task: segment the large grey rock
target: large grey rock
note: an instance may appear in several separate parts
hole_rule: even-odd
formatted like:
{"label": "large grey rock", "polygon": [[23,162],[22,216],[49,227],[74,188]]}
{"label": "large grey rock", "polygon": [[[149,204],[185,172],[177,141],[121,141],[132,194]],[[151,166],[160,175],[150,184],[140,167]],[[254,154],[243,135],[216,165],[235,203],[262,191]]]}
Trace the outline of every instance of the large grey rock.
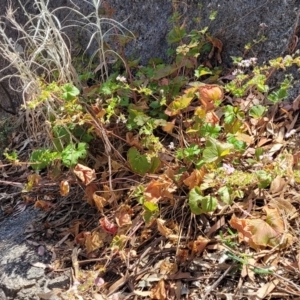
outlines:
{"label": "large grey rock", "polygon": [[[54,288],[59,288],[67,290],[69,286],[70,275],[63,273],[51,275],[45,272],[44,268],[34,266],[37,263],[50,263],[50,253],[45,252],[44,256],[38,255],[37,247],[29,245],[25,238],[24,230],[31,225],[37,214],[34,209],[29,208],[18,215],[4,218],[0,224],[0,299],[15,300],[36,300],[40,299],[39,294],[49,293]],[[52,300],[59,298],[53,296]]]}
{"label": "large grey rock", "polygon": [[[263,1],[255,0],[250,1],[236,0],[219,1],[215,0],[192,0],[182,1],[160,0],[145,1],[127,0],[107,0],[99,2],[113,13],[111,17],[120,22],[135,34],[136,39],[129,44],[126,49],[127,56],[140,57],[141,64],[146,64],[150,58],[158,58],[168,59],[166,52],[169,46],[166,41],[166,36],[172,25],[168,21],[176,7],[182,16],[181,21],[186,23],[188,29],[201,29],[208,25],[211,35],[220,39],[224,43],[223,62],[225,68],[231,65],[231,56],[243,56],[245,52],[244,47],[247,43],[259,40],[263,34],[267,39],[253,46],[247,55],[258,57],[259,61],[263,62],[284,54],[287,50],[296,25],[297,15],[300,5],[299,0],[267,0]],[[63,6],[70,7],[74,4],[79,8],[80,12],[87,16],[92,10],[92,6],[87,1],[77,0],[50,0],[48,6],[52,9]],[[80,47],[85,51],[90,37],[85,31],[72,27],[67,32],[73,49]],[[65,24],[69,24],[75,20],[77,16],[66,9],[56,11],[57,17]],[[30,13],[38,13],[32,5],[33,1],[22,0]],[[25,19],[24,14],[20,8],[16,12],[17,20],[24,23]],[[86,53],[90,56],[98,47],[94,43]],[[0,88],[0,98],[1,104],[8,97]],[[209,20],[210,13],[217,11],[217,15],[214,21]],[[0,0],[2,9],[7,6],[8,0]],[[12,5],[18,8],[18,0],[12,0]],[[13,40],[17,38],[17,32],[11,31]],[[21,101],[14,93],[13,99],[16,103]],[[0,66],[5,65],[0,57]],[[100,8],[99,13],[103,12]]]}

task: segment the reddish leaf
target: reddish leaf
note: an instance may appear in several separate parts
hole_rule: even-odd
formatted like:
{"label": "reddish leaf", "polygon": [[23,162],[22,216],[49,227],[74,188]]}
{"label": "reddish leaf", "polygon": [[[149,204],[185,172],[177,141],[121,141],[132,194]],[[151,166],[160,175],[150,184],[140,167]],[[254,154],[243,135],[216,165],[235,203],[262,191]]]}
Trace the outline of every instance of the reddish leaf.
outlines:
{"label": "reddish leaf", "polygon": [[113,235],[117,233],[118,228],[115,224],[111,222],[105,217],[103,218],[101,218],[99,222],[101,226],[104,231]]}
{"label": "reddish leaf", "polygon": [[208,111],[215,109],[215,105],[214,102],[223,100],[224,95],[223,91],[220,86],[216,85],[204,85],[198,87],[199,93],[199,99],[207,112]]}

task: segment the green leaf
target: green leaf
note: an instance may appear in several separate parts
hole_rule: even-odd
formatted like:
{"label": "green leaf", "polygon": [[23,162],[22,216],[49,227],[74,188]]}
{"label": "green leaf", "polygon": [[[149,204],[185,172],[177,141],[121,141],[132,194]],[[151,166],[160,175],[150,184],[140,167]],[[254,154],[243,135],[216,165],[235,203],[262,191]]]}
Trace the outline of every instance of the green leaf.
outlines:
{"label": "green leaf", "polygon": [[63,99],[68,101],[71,100],[72,100],[77,97],[80,93],[79,89],[74,86],[71,84],[65,84],[62,88],[63,92],[63,96],[62,94]]}
{"label": "green leaf", "polygon": [[144,202],[143,206],[145,210],[143,216],[146,223],[148,223],[150,222],[152,218],[156,217],[159,211],[158,205],[156,203],[150,202]]}
{"label": "green leaf", "polygon": [[85,143],[79,143],[77,146],[73,144],[69,144],[62,152],[61,155],[62,161],[65,166],[70,167],[75,166],[80,158],[85,158],[87,154],[87,144]]}
{"label": "green leaf", "polygon": [[245,150],[245,149],[247,146],[248,145],[244,142],[239,140],[232,134],[228,134],[227,138],[227,142],[233,145],[236,150],[241,151]]}
{"label": "green leaf", "polygon": [[232,188],[225,186],[221,187],[218,191],[218,195],[219,195],[221,199],[224,203],[229,205],[232,204],[233,200],[231,196],[232,192]]}
{"label": "green leaf", "polygon": [[235,147],[231,144],[227,143],[222,143],[212,138],[208,138],[205,149],[204,148],[203,154],[203,158],[204,162],[209,163],[210,163],[221,160],[224,157],[230,153],[230,151]]}
{"label": "green leaf", "polygon": [[164,66],[164,65],[154,70],[153,77],[151,77],[155,80],[159,80],[170,75],[176,71],[177,70],[174,66],[170,65]]}
{"label": "green leaf", "polygon": [[254,105],[256,106],[252,106],[249,111],[249,115],[254,118],[256,119],[260,119],[264,114],[266,111],[266,107],[265,107],[261,105]]}
{"label": "green leaf", "polygon": [[256,172],[257,177],[259,182],[258,185],[259,188],[265,188],[269,186],[271,184],[272,180],[272,176],[270,174],[263,170],[260,170]]}
{"label": "green leaf", "polygon": [[218,137],[221,130],[221,127],[217,125],[213,125],[209,123],[207,123],[200,126],[199,131],[198,131],[201,137],[209,137],[216,138]]}
{"label": "green leaf", "polygon": [[128,161],[132,170],[137,173],[143,175],[144,175],[149,171],[151,167],[151,163],[150,163],[145,155],[140,154],[138,150],[134,147],[133,147],[128,150],[127,155]]}
{"label": "green leaf", "polygon": [[156,172],[160,166],[161,162],[159,158],[157,157],[153,157],[151,160],[151,162],[150,167],[148,172],[151,173],[156,173]]}
{"label": "green leaf", "polygon": [[192,212],[193,213],[198,215],[199,214],[205,213],[212,212],[216,209],[217,205],[217,200],[216,198],[211,196],[212,195],[203,196],[201,195],[201,191],[199,187],[195,187],[190,191],[189,196],[189,205]]}
{"label": "green leaf", "polygon": [[197,68],[194,73],[195,77],[199,78],[200,77],[206,75],[211,75],[212,73],[210,69],[206,67],[202,66],[201,66]]}
{"label": "green leaf", "polygon": [[181,26],[174,26],[167,36],[167,42],[170,44],[180,42],[186,35],[186,31],[185,29],[180,27]]}
{"label": "green leaf", "polygon": [[33,151],[30,157],[30,161],[32,164],[33,162],[32,167],[34,170],[41,170],[45,168],[50,165],[50,163],[54,161],[55,159],[59,158],[59,154],[56,152],[52,152],[48,149],[39,149]]}
{"label": "green leaf", "polygon": [[287,90],[285,89],[279,89],[278,91],[274,91],[269,95],[268,96],[268,100],[269,100],[274,103],[276,104],[277,103],[281,101],[288,96]]}

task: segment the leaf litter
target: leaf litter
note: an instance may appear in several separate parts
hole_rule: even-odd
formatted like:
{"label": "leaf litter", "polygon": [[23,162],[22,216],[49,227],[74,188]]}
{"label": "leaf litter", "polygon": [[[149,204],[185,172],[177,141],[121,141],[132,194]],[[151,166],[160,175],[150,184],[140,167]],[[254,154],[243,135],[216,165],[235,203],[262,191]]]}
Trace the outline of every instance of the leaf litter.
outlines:
{"label": "leaf litter", "polygon": [[[116,124],[96,126],[97,143],[92,143],[89,150],[96,159],[94,163],[77,163],[71,170],[55,173],[46,169],[37,174],[17,163],[0,165],[3,173],[1,183],[5,185],[1,190],[8,194],[21,196],[25,206],[15,205],[14,200],[8,198],[1,202],[1,208],[5,215],[17,214],[30,205],[44,212],[39,221],[26,231],[29,244],[37,244],[39,256],[50,250],[52,257],[50,264],[37,266],[50,269],[55,273],[70,269],[72,282],[70,289],[63,292],[71,299],[83,297],[87,299],[243,299],[287,299],[300,296],[299,207],[300,202],[299,191],[300,176],[299,169],[299,148],[296,134],[288,136],[292,131],[299,132],[298,118],[299,96],[290,107],[275,105],[268,111],[258,105],[266,99],[258,92],[250,91],[246,99],[234,98],[218,85],[202,83],[198,85],[194,83],[168,103],[164,112],[170,118],[169,122],[161,122],[162,131],[158,135],[163,146],[158,157],[144,150],[146,142],[142,136]],[[154,79],[169,82],[174,67],[155,73]],[[224,126],[224,130],[229,133],[228,139],[214,137],[220,125]],[[219,61],[222,45],[215,38],[212,42]],[[36,242],[43,238],[54,243],[52,250]],[[170,147],[171,143],[186,149],[177,153]],[[97,123],[95,106],[89,122]],[[39,295],[44,299],[60,292]],[[136,110],[139,122],[143,122],[140,110]],[[138,109],[147,107],[142,98]],[[206,123],[196,123],[202,116]],[[201,137],[192,133],[204,131]],[[20,132],[19,142],[25,138]],[[26,150],[22,154],[26,162]]]}

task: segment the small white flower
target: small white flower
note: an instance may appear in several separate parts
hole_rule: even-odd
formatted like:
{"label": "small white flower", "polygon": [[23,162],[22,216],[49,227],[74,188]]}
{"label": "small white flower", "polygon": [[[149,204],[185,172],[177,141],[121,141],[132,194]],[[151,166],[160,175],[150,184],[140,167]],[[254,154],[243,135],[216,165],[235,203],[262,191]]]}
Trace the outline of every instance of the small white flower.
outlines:
{"label": "small white flower", "polygon": [[297,132],[295,131],[297,130],[293,129],[291,130],[285,134],[285,138],[289,138],[295,134]]}
{"label": "small white flower", "polygon": [[227,175],[231,175],[235,170],[235,168],[228,164],[223,163],[223,168]]}
{"label": "small white flower", "polygon": [[171,150],[175,149],[175,146],[173,142],[170,142],[169,146],[167,147]]}
{"label": "small white flower", "polygon": [[244,74],[242,70],[238,69],[235,69],[232,73],[232,75],[236,76],[240,74]]}
{"label": "small white flower", "polygon": [[116,79],[118,81],[122,82],[123,83],[127,83],[127,80],[124,76],[118,75]]}

